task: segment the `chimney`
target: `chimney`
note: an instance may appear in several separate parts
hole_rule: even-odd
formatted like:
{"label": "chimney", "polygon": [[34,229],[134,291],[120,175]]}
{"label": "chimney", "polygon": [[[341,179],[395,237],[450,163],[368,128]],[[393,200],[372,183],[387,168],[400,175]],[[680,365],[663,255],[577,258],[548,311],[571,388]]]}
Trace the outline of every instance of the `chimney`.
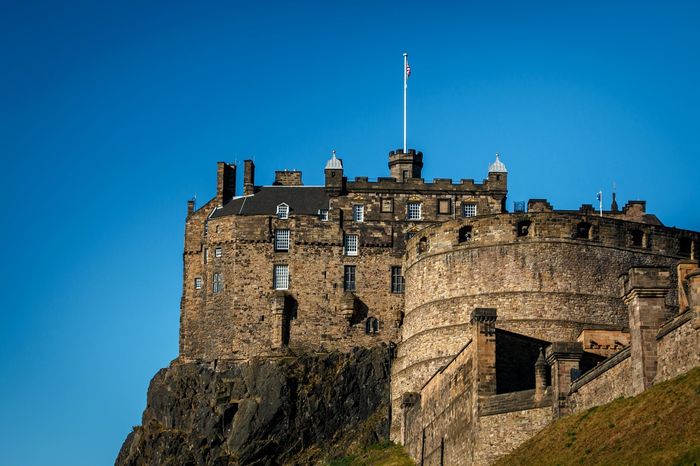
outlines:
{"label": "chimney", "polygon": [[188,217],[194,212],[195,208],[195,203],[194,199],[191,199],[187,201],[187,215]]}
{"label": "chimney", "polygon": [[244,195],[250,195],[254,194],[254,176],[255,166],[252,160],[244,160]]}
{"label": "chimney", "polygon": [[295,170],[285,170],[281,171],[275,171],[275,180],[273,185],[278,186],[302,186],[302,172]]}
{"label": "chimney", "polygon": [[217,162],[217,204],[220,208],[235,196],[236,174],[236,164],[229,164],[225,162]]}

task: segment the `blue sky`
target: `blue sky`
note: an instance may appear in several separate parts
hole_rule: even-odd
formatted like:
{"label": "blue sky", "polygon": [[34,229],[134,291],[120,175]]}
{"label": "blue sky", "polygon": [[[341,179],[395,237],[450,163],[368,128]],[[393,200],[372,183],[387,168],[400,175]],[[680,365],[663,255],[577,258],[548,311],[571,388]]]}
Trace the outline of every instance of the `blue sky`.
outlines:
{"label": "blue sky", "polygon": [[412,70],[409,86],[409,145],[425,152],[424,177],[483,178],[497,151],[509,170],[509,201],[546,197],[557,208],[572,209],[595,201],[595,193],[602,188],[607,202],[614,182],[621,202],[643,198],[665,224],[698,230],[700,193],[697,188],[700,84],[700,7],[695,2],[466,2],[444,3],[414,2],[294,2],[40,2],[3,2],[0,17],[0,117],[1,193],[8,209],[0,230],[3,304],[0,308],[0,465],[111,465],[130,427],[139,423],[150,378],[177,355],[183,224],[188,197],[209,198],[215,193],[215,162],[255,158],[258,183],[271,183],[274,169],[301,169],[306,184],[322,184],[322,167],[334,148],[344,160],[347,176],[387,176],[387,152],[402,145],[402,52],[409,51]]}

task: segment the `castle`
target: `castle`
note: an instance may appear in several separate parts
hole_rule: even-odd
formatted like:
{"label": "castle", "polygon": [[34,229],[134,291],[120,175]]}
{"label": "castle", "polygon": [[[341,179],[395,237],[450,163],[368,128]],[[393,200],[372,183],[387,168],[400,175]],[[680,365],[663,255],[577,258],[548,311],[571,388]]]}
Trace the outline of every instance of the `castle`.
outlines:
{"label": "castle", "polygon": [[697,267],[698,233],[664,226],[656,216],[646,213],[644,201],[630,201],[620,210],[614,198],[610,209],[599,213],[588,204],[575,211],[554,210],[546,200],[532,199],[509,214],[506,209],[508,171],[497,155],[484,181],[442,179],[422,180],[423,153],[399,150],[389,152],[389,176],[370,181],[366,176],[348,180],[335,153],[326,164],[324,186],[304,186],[301,171],[277,171],[272,185],[256,185],[254,162],[244,160],[243,193],[237,196],[236,165],[218,162],[216,197],[197,209],[189,200],[185,230],[183,291],[181,303],[180,360],[246,359],[255,356],[279,356],[299,350],[325,351],[386,343],[396,347],[392,365],[391,438],[404,445],[418,464],[488,464],[517,446],[558,416],[643,391],[646,387],[700,365],[700,272]]}

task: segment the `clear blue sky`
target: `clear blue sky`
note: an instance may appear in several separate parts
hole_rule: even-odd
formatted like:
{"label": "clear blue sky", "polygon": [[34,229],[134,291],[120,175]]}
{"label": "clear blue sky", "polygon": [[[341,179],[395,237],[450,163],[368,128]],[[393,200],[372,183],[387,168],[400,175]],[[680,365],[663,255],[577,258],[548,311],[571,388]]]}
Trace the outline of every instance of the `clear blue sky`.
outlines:
{"label": "clear blue sky", "polygon": [[700,230],[697,183],[700,94],[700,10],[697,2],[541,2],[346,2],[340,7],[327,2],[82,2],[4,1],[0,13],[0,155],[0,187],[7,209],[0,232],[2,262],[0,324],[0,465],[110,465],[131,426],[139,423],[150,378],[177,355],[183,224],[188,197],[209,198],[215,193],[215,161],[255,157],[258,183],[270,183],[274,169],[301,168],[306,184],[321,184],[323,166],[333,148],[344,159],[347,176],[387,176],[387,152],[402,145],[402,51],[409,51],[412,73],[409,84],[409,145],[425,152],[425,177],[482,178],[497,151],[510,171],[509,201],[546,197],[558,208],[577,208],[603,189],[607,202],[614,181],[621,204],[630,199],[647,199],[649,209],[668,225]]}

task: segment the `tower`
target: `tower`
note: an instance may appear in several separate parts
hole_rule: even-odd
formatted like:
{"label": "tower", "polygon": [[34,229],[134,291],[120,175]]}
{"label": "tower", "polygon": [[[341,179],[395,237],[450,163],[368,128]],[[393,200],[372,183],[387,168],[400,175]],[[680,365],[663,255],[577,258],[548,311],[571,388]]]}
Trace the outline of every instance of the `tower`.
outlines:
{"label": "tower", "polygon": [[404,182],[411,178],[415,178],[420,179],[423,165],[423,156],[422,152],[418,152],[414,149],[409,149],[404,153],[403,149],[398,149],[395,151],[390,151],[389,156],[389,162],[390,176],[400,182]]}

